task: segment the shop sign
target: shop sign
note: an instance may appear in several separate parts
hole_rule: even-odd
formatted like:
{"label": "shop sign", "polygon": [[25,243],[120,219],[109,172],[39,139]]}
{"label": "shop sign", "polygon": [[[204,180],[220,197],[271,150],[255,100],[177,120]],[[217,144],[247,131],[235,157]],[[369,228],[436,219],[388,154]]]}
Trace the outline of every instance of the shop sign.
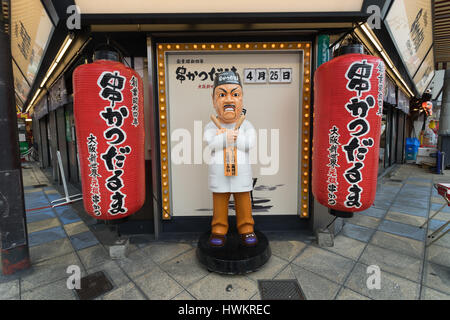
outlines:
{"label": "shop sign", "polygon": [[388,79],[386,79],[385,84],[385,88],[384,97],[386,98],[383,100],[390,104],[395,105],[396,105],[396,87],[393,82]]}
{"label": "shop sign", "polygon": [[240,0],[228,0],[225,6],[223,2],[206,0],[193,0],[189,1],[179,0],[166,1],[118,0],[75,0],[75,4],[79,7],[82,14],[97,14],[118,13],[122,14],[139,13],[200,13],[238,13],[299,12],[356,12],[360,13],[363,6],[363,0],[347,0],[333,1],[325,0],[303,1],[274,1],[248,0],[244,1]]}
{"label": "shop sign", "polygon": [[48,114],[49,110],[48,109],[47,98],[45,95],[35,106],[33,109],[33,116],[38,120]]}
{"label": "shop sign", "polygon": [[435,67],[434,60],[433,48],[432,48],[427,55],[415,76],[414,76],[413,80],[419,93],[419,95],[422,95],[428,87],[435,74],[434,67]]}
{"label": "shop sign", "polygon": [[16,94],[22,102],[27,100],[28,95],[30,91],[30,87],[28,83],[22,74],[17,66],[13,61],[12,63],[13,75],[15,92]]}
{"label": "shop sign", "polygon": [[[254,194],[255,200],[254,214],[286,215],[296,215],[299,211],[299,193],[305,196],[301,198],[301,209],[307,217],[307,181],[302,180],[303,189],[299,190],[298,174],[304,177],[308,170],[308,146],[303,144],[303,138],[299,144],[298,132],[305,133],[305,141],[309,141],[309,127],[302,129],[304,123],[309,126],[309,110],[302,110],[302,104],[309,109],[310,59],[310,45],[285,43],[281,45],[285,52],[280,51],[281,44],[275,44],[279,48],[270,52],[271,45],[252,43],[235,45],[237,49],[248,48],[248,50],[227,50],[229,45],[220,44],[204,44],[205,48],[214,48],[215,52],[203,52],[196,50],[185,52],[170,52],[158,55],[160,93],[159,98],[161,141],[161,170],[164,213],[170,212],[175,216],[210,215],[212,209],[209,199],[203,195],[209,194],[207,169],[208,161],[206,144],[203,140],[203,130],[210,120],[212,103],[213,81],[216,74],[227,70],[237,72],[243,85],[243,98],[246,117],[254,126],[258,134],[256,147],[250,151],[250,161],[252,165],[252,178],[256,179]],[[186,188],[186,181],[191,182],[194,187]],[[170,47],[176,49],[176,45],[170,43]]]}
{"label": "shop sign", "polygon": [[52,87],[49,91],[49,110],[52,111],[56,110],[58,107],[62,106],[68,102],[67,93],[64,77],[61,77]]}
{"label": "shop sign", "polygon": [[[18,67],[22,72],[29,84],[34,82],[36,75],[54,27],[40,0],[15,0],[11,2],[11,50],[12,56]],[[18,70],[14,70],[14,77],[18,79],[17,83],[23,83],[20,77]],[[28,94],[25,90],[24,92],[25,96]]]}
{"label": "shop sign", "polygon": [[329,61],[330,59],[330,52],[329,48],[330,44],[330,39],[329,35],[319,35],[318,38],[318,48],[317,63],[317,67],[318,67],[322,64]]}
{"label": "shop sign", "polygon": [[[408,0],[395,0],[385,19],[388,29],[401,57],[404,62],[410,76],[412,78],[419,72],[423,72],[422,63],[430,49],[432,45],[433,38],[432,31],[432,9],[430,0],[418,0],[412,1]],[[417,77],[414,81],[420,94],[423,94],[422,90],[423,86],[421,77]]]}
{"label": "shop sign", "polygon": [[398,109],[402,110],[404,113],[409,114],[409,101],[405,94],[400,90],[398,90],[398,106],[397,104]]}

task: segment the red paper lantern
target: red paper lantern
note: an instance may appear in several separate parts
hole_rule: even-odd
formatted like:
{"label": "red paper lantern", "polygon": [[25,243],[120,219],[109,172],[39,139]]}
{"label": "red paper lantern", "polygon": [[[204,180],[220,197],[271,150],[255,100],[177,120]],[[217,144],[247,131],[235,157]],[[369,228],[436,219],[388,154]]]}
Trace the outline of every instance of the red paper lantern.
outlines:
{"label": "red paper lantern", "polygon": [[380,130],[382,114],[385,73],[384,64],[380,58],[356,53],[341,55],[320,66],[315,73],[314,79],[315,93],[314,97],[315,108],[313,141],[314,149],[312,163],[312,190],[315,198],[323,205],[333,209],[329,212],[341,217],[352,216],[352,212],[363,211],[372,205],[376,195],[377,175],[378,171]]}
{"label": "red paper lantern", "polygon": [[74,107],[74,114],[80,165],[84,206],[86,211],[95,218],[105,220],[118,219],[131,215],[141,208],[145,200],[144,122],[143,105],[143,86],[141,77],[133,70],[116,61],[98,60],[93,63],[82,65],[76,68],[73,75]]}

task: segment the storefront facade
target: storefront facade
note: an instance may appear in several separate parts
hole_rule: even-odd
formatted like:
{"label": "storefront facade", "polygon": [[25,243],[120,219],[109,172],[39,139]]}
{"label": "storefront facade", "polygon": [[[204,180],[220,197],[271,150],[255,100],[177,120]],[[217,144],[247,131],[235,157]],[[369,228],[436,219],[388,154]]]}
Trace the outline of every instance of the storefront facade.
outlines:
{"label": "storefront facade", "polygon": [[[393,1],[343,1],[333,5],[328,1],[275,3],[269,2],[260,3],[229,1],[229,5],[205,1],[179,2],[177,6],[162,3],[155,6],[137,1],[82,1],[47,1],[45,9],[56,30],[47,47],[57,47],[52,54],[48,49],[42,61],[26,105],[32,107],[39,129],[39,155],[42,168],[52,167],[54,180],[61,182],[55,152],[60,152],[67,181],[80,186],[80,177],[73,114],[72,72],[78,65],[92,62],[92,54],[98,46],[106,44],[123,54],[125,64],[136,70],[143,79],[144,86],[146,202],[141,210],[122,222],[122,232],[153,233],[158,236],[187,232],[208,231],[212,210],[211,195],[208,189],[207,167],[202,132],[213,111],[211,97],[213,76],[221,70],[236,70],[242,77],[246,115],[258,131],[258,142],[253,155],[253,182],[252,203],[256,226],[263,231],[312,231],[329,223],[332,218],[326,208],[315,202],[311,190],[311,153],[313,148],[314,74],[317,67],[331,58],[333,53],[349,35],[363,44],[367,53],[383,57],[371,38],[376,32],[365,32],[360,25],[372,15],[371,6],[379,7],[381,17],[387,16]],[[379,173],[404,159],[405,124],[408,111],[404,106],[414,87],[405,67],[389,68],[399,56],[391,38],[385,43],[386,30],[378,36],[387,55],[391,85],[386,91],[383,121],[385,127],[380,154]],[[64,10],[69,5],[77,5],[81,13],[79,29],[67,30],[70,15]],[[63,50],[67,50],[58,62],[54,59]],[[229,8],[240,8],[232,14]],[[232,203],[229,211],[235,211]]]}

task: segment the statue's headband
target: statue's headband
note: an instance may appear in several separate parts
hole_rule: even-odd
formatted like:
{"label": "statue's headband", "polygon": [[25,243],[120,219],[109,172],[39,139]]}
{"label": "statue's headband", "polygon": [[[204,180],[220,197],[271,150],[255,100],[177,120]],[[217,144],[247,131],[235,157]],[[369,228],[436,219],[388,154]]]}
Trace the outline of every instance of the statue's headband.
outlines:
{"label": "statue's headband", "polygon": [[232,71],[226,71],[219,74],[215,77],[214,84],[214,89],[218,86],[225,84],[236,84],[242,86],[241,83],[240,79],[239,74]]}

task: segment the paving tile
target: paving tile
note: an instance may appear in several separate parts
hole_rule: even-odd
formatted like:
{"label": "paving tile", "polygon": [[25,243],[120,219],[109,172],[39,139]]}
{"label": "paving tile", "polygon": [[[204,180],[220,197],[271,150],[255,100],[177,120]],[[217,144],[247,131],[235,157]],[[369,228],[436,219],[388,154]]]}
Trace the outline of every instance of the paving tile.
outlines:
{"label": "paving tile", "polygon": [[208,270],[202,265],[198,261],[196,254],[196,249],[192,249],[172,259],[165,262],[160,267],[165,271],[184,287],[186,287],[199,280],[209,274]]}
{"label": "paving tile", "polygon": [[380,224],[378,229],[382,231],[391,233],[402,236],[411,238],[416,240],[423,241],[425,238],[425,231],[424,229],[420,229],[417,227],[412,226],[401,223],[391,221],[387,220],[383,220]]}
{"label": "paving tile", "polygon": [[21,295],[22,300],[76,300],[77,298],[73,290],[67,288],[67,279],[63,279],[46,285],[37,287],[28,291],[24,291]]}
{"label": "paving tile", "polygon": [[30,257],[32,264],[40,262],[47,259],[51,259],[60,256],[73,252],[73,249],[70,241],[66,238],[59,239],[39,245],[35,246],[29,248],[30,253]]}
{"label": "paving tile", "polygon": [[184,288],[171,278],[166,272],[162,271],[159,267],[155,267],[151,272],[143,275],[139,277],[134,280],[135,284],[140,287],[140,288],[150,300],[168,300],[173,298],[184,290]]}
{"label": "paving tile", "polygon": [[366,245],[366,243],[350,238],[340,234],[334,240],[334,247],[326,247],[322,249],[327,250],[356,261],[360,256]]}
{"label": "paving tile", "polygon": [[422,289],[422,293],[421,300],[450,300],[450,295],[448,294],[443,293],[430,288],[424,287]]}
{"label": "paving tile", "polygon": [[284,260],[272,255],[267,263],[260,268],[259,270],[248,274],[247,276],[251,279],[257,281],[257,280],[272,279],[282,270],[287,266],[288,262]]}
{"label": "paving tile", "polygon": [[[438,229],[448,222],[446,221],[441,220],[433,219],[429,221],[429,230],[433,230],[434,231]],[[445,227],[444,227],[442,231],[439,232],[445,232],[445,231],[450,229],[450,224],[449,224]]]}
{"label": "paving tile", "polygon": [[342,284],[353,267],[355,262],[349,259],[340,256],[328,251],[316,247],[310,246],[298,257],[292,262],[294,264],[312,272],[322,275],[332,281]]}
{"label": "paving tile", "polygon": [[385,248],[391,250],[414,257],[419,259],[423,259],[424,249],[424,242],[416,240],[381,231],[376,231],[370,243],[379,247]]}
{"label": "paving tile", "polygon": [[397,222],[414,226],[419,227],[425,223],[427,219],[423,217],[407,214],[393,211],[389,211],[385,218],[386,219]]}
{"label": "paving tile", "polygon": [[380,221],[379,219],[361,214],[355,213],[353,217],[348,219],[348,222],[352,224],[370,228],[375,229],[376,229]]}
{"label": "paving tile", "polygon": [[434,242],[432,245],[428,247],[427,252],[427,260],[434,263],[444,266],[446,266],[450,268],[450,248],[443,247],[435,244]]}
{"label": "paving tile", "polygon": [[67,279],[68,276],[67,269],[69,266],[74,265],[80,266],[81,270],[83,271],[81,262],[78,258],[75,253],[71,253],[66,255],[43,261],[32,266],[32,268],[27,275],[21,278],[21,291],[28,291],[37,287],[45,285],[61,279]]}
{"label": "paving tile", "polygon": [[363,253],[359,261],[360,262],[367,265],[375,265],[379,267],[382,272],[388,272],[408,279],[416,282],[420,282],[421,276],[422,259],[419,259],[390,250],[369,244]]}
{"label": "paving tile", "polygon": [[[437,245],[442,246],[448,248],[450,248],[450,233],[448,233],[442,237],[438,240],[431,245]],[[431,233],[432,233],[432,231],[428,232]]]}
{"label": "paving tile", "polygon": [[78,222],[67,224],[64,225],[64,228],[68,236],[72,236],[72,235],[84,232],[89,231],[89,229],[87,225],[82,221],[78,221]]}
{"label": "paving tile", "polygon": [[140,250],[154,261],[158,263],[162,263],[175,257],[182,253],[192,249],[191,245],[185,243],[181,243],[173,242],[174,243],[166,242],[167,243],[161,242],[157,242],[159,243],[154,243]]}
{"label": "paving tile", "polygon": [[368,228],[351,224],[352,223],[346,223],[342,229],[341,234],[348,237],[364,242],[368,242],[375,230],[373,229]]}
{"label": "paving tile", "polygon": [[115,261],[108,261],[107,262],[95,266],[87,270],[87,274],[92,274],[96,272],[103,271],[105,275],[108,279],[114,286],[116,288],[126,285],[130,280],[122,269],[118,265]]}
{"label": "paving tile", "polygon": [[238,275],[223,275],[215,273],[211,273],[197,282],[196,282],[187,288],[187,291],[195,298],[199,300],[247,300],[258,291],[256,282],[251,280],[244,276]]}
{"label": "paving tile", "polygon": [[[438,210],[442,207],[442,204],[438,203],[432,203],[431,206],[431,214]],[[441,211],[441,212],[450,213],[450,208],[447,204]],[[442,197],[441,199],[444,201]]]}
{"label": "paving tile", "polygon": [[359,214],[364,215],[370,216],[372,217],[381,219],[382,218],[385,216],[387,211],[384,209],[380,209],[372,206],[368,209],[364,211],[359,212]]}
{"label": "paving tile", "polygon": [[35,232],[29,234],[29,247],[31,247],[39,245],[59,239],[67,237],[62,227],[55,227],[48,229],[44,230]]}
{"label": "paving tile", "polygon": [[373,208],[372,207],[377,209],[384,210],[384,211],[390,208],[391,206],[391,202],[393,201],[387,201],[383,199],[376,199],[373,204],[371,208]]}
{"label": "paving tile", "polygon": [[412,199],[409,197],[405,197],[404,198],[402,194],[400,194],[393,203],[393,206],[397,207],[400,206],[405,206],[418,208],[427,209],[428,211],[429,205],[429,201],[428,197],[420,199]]}
{"label": "paving tile", "polygon": [[62,206],[54,209],[57,215],[60,219],[63,225],[68,224],[80,221],[81,220],[75,210],[69,206]]}
{"label": "paving tile", "polygon": [[137,251],[130,253],[126,258],[115,261],[124,271],[132,280],[146,273],[150,272],[158,266],[154,263],[152,259],[145,254],[138,250]]}
{"label": "paving tile", "polygon": [[173,298],[172,300],[197,300],[194,297],[185,290],[185,291],[182,292]]}
{"label": "paving tile", "polygon": [[32,223],[43,220],[51,219],[56,217],[56,215],[54,211],[50,208],[48,209],[46,209],[28,212],[26,214],[26,219],[27,223]]}
{"label": "paving tile", "polygon": [[417,216],[424,217],[426,218],[428,215],[428,209],[420,208],[407,205],[398,205],[394,204],[390,207],[390,211],[393,211],[408,214]]}
{"label": "paving tile", "polygon": [[270,246],[272,254],[285,260],[291,262],[306,246],[307,245],[303,242],[299,241],[287,241],[271,240],[270,242]]}
{"label": "paving tile", "polygon": [[419,284],[391,274],[387,272],[381,272],[381,276],[380,289],[367,289],[367,281],[371,274],[367,272],[367,266],[362,264],[358,263],[350,275],[345,284],[345,286],[356,292],[373,299],[380,300],[415,300],[419,298]]}
{"label": "paving tile", "polygon": [[432,196],[431,199],[431,203],[434,204],[438,204],[442,205],[444,204],[448,205],[447,204],[446,200],[441,197],[442,196],[436,197],[437,196]]}
{"label": "paving tile", "polygon": [[431,185],[432,180],[431,178],[421,177],[410,177],[406,179],[407,181],[407,183],[414,182],[421,182],[430,183]]}
{"label": "paving tile", "polygon": [[105,248],[102,245],[98,244],[93,246],[82,249],[78,251],[78,254],[82,262],[86,269],[89,269],[95,266],[111,261],[109,254]]}
{"label": "paving tile", "polygon": [[58,218],[52,218],[50,219],[40,220],[40,221],[28,223],[27,225],[27,229],[28,233],[31,233],[60,226],[60,223]]}
{"label": "paving tile", "polygon": [[77,234],[76,234],[69,237],[70,240],[75,250],[79,250],[87,248],[95,245],[99,243],[99,242],[93,233],[89,231],[81,233]]}
{"label": "paving tile", "polygon": [[296,279],[298,282],[304,295],[307,300],[330,300],[334,299],[338,292],[340,287],[340,285],[336,283],[318,275],[298,266],[294,264],[289,264],[275,279],[285,280],[283,279]]}
{"label": "paving tile", "polygon": [[437,290],[441,292],[450,292],[450,267],[438,265],[431,262],[426,262],[425,267],[424,277],[423,284],[428,287]]}
{"label": "paving tile", "polygon": [[136,287],[132,282],[129,283],[109,292],[108,292],[101,297],[102,300],[144,300],[146,299],[143,295]]}
{"label": "paving tile", "polygon": [[363,296],[360,294],[354,291],[347,288],[342,288],[342,290],[341,290],[336,298],[336,300],[371,300],[370,298]]}
{"label": "paving tile", "polygon": [[3,283],[0,284],[0,301],[15,297],[19,295],[19,282],[20,280],[16,279],[18,280],[15,280]]}

